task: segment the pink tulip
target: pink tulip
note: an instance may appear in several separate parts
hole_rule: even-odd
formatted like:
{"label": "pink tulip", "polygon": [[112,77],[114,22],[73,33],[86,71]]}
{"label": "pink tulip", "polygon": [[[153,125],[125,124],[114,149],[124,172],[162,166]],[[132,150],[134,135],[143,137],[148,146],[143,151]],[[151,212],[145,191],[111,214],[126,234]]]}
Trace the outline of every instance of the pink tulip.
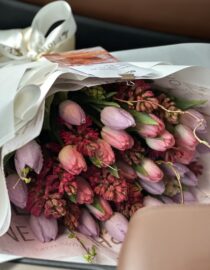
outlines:
{"label": "pink tulip", "polygon": [[15,163],[16,170],[19,176],[22,177],[26,177],[26,176],[23,172],[26,167],[28,167],[32,169],[38,174],[39,174],[43,166],[43,157],[40,145],[34,140],[33,140],[26,144],[22,147],[17,150],[16,151],[14,159]]}
{"label": "pink tulip", "polygon": [[166,152],[166,155],[165,160],[168,161],[176,162],[185,164],[189,164],[194,159],[195,155],[195,151],[192,151],[183,147],[176,147],[178,148],[170,149]]}
{"label": "pink tulip", "polygon": [[164,131],[165,127],[163,121],[153,114],[149,114],[150,117],[158,123],[156,125],[146,124],[137,123],[137,125],[136,129],[139,135],[141,135],[143,137],[149,137],[153,138],[158,136]]}
{"label": "pink tulip", "polygon": [[119,174],[123,177],[129,180],[133,180],[137,177],[137,173],[136,172],[133,168],[123,161],[117,161],[117,164],[116,162],[117,167],[119,170]]}
{"label": "pink tulip", "polygon": [[132,148],[133,144],[134,146],[134,141],[133,139],[126,131],[122,130],[115,130],[106,126],[102,128],[101,135],[103,139],[116,149],[124,151],[124,150]]}
{"label": "pink tulip", "polygon": [[99,227],[95,220],[94,219],[91,215],[86,209],[82,209],[79,220],[79,224],[78,228],[77,228],[79,232],[83,234],[91,237],[95,237],[99,236]]}
{"label": "pink tulip", "polygon": [[135,121],[132,115],[124,109],[110,106],[106,107],[101,111],[101,122],[105,125],[111,128],[118,130],[122,130],[132,126],[135,126]]}
{"label": "pink tulip", "polygon": [[180,116],[180,123],[185,126],[189,127],[192,131],[193,130],[196,128],[196,131],[201,132],[205,132],[207,129],[207,124],[206,120],[202,114],[197,111],[193,109],[190,109],[185,111],[187,113],[185,113]]}
{"label": "pink tulip", "polygon": [[93,204],[88,204],[86,205],[91,213],[98,219],[102,221],[104,221],[108,219],[112,216],[113,213],[109,203],[104,199],[101,197],[95,197]]}
{"label": "pink tulip", "polygon": [[143,204],[145,207],[152,206],[160,206],[164,204],[159,200],[150,196],[146,196],[145,198],[144,196]]}
{"label": "pink tulip", "polygon": [[97,143],[99,147],[96,151],[95,154],[97,159],[99,160],[100,166],[105,167],[114,163],[115,161],[115,156],[113,151],[111,147],[105,140],[99,139],[98,138]]}
{"label": "pink tulip", "polygon": [[63,101],[59,106],[59,114],[62,119],[67,123],[73,125],[80,125],[85,123],[86,121],[86,117],[85,113],[81,107],[75,102],[70,100],[65,100],[67,101]]}
{"label": "pink tulip", "polygon": [[29,221],[32,231],[39,241],[43,242],[48,242],[56,239],[58,232],[58,227],[57,220],[53,218],[46,218],[43,213],[41,216],[37,217],[36,217],[32,215],[30,217],[30,221]]}
{"label": "pink tulip", "polygon": [[172,134],[165,130],[159,137],[155,138],[147,138],[145,139],[147,144],[150,148],[155,150],[158,151],[163,152],[170,148],[174,146],[175,142],[175,140]]}
{"label": "pink tulip", "polygon": [[84,178],[80,177],[76,177],[77,184],[78,189],[77,190],[77,203],[82,204],[89,204],[93,202],[93,197],[94,195],[92,189],[89,184]]}
{"label": "pink tulip", "polygon": [[180,124],[175,127],[175,133],[176,143],[178,146],[186,148],[192,151],[193,149],[194,151],[198,143],[192,131],[189,127]]}
{"label": "pink tulip", "polygon": [[147,158],[144,158],[140,166],[141,166],[141,170],[138,170],[137,173],[138,177],[141,179],[153,182],[157,182],[161,181],[164,175],[160,168],[151,160]]}
{"label": "pink tulip", "polygon": [[83,171],[85,171],[87,170],[87,166],[85,161],[82,155],[77,151],[75,146],[67,145],[62,148],[59,153],[58,158],[61,164],[65,170],[74,175],[78,175],[79,174]]}
{"label": "pink tulip", "polygon": [[26,207],[28,194],[27,185],[21,180],[17,174],[12,174],[8,176],[7,176],[6,180],[9,197],[11,202],[18,207],[22,209],[23,209]]}
{"label": "pink tulip", "polygon": [[115,212],[110,219],[107,220],[103,222],[104,227],[107,231],[111,237],[112,237],[116,240],[120,242],[124,242],[123,241],[127,232],[128,226],[128,221],[121,213]]}

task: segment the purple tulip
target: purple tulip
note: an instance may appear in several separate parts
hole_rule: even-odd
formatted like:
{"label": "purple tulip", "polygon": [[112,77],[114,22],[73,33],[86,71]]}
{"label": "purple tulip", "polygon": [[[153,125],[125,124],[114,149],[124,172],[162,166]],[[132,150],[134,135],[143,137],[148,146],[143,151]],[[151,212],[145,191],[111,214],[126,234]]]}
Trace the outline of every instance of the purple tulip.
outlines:
{"label": "purple tulip", "polygon": [[159,200],[150,196],[146,196],[145,198],[144,196],[143,204],[145,207],[152,206],[159,206],[164,204]]}
{"label": "purple tulip", "polygon": [[36,217],[32,215],[30,217],[30,226],[32,230],[32,231],[38,240],[42,242],[48,242],[56,239],[58,232],[58,224],[56,219],[52,218],[46,218],[43,213],[41,216],[37,217]]}
{"label": "purple tulip", "polygon": [[27,185],[21,180],[17,174],[12,174],[8,176],[7,176],[6,180],[9,197],[11,202],[18,207],[22,209],[23,209],[26,207],[28,194]]}
{"label": "purple tulip", "polygon": [[184,111],[187,113],[181,114],[180,119],[180,123],[188,127],[193,130],[196,128],[196,131],[201,132],[206,132],[207,128],[207,124],[206,120],[202,114],[197,111],[193,109],[191,109]]}
{"label": "purple tulip", "polygon": [[159,195],[163,193],[165,190],[165,186],[163,181],[155,182],[151,182],[140,179],[139,180],[139,181],[144,190],[145,190],[150,193],[155,195]]}
{"label": "purple tulip", "polygon": [[174,202],[170,197],[162,195],[161,197],[160,195],[160,199],[166,204],[174,204]]}
{"label": "purple tulip", "polygon": [[27,166],[28,167],[32,169],[38,174],[39,174],[43,166],[43,157],[40,145],[34,140],[31,141],[22,147],[17,150],[16,149],[15,158],[14,158],[16,170],[18,174],[21,178],[26,176],[24,172],[24,170]]}
{"label": "purple tulip", "polygon": [[91,215],[87,210],[83,209],[80,216],[79,221],[78,231],[85,235],[93,237],[95,237],[99,236],[99,227],[95,220],[94,219]]}
{"label": "purple tulip", "polygon": [[[194,203],[197,201],[195,196],[189,191],[183,191],[184,202],[185,204]],[[181,194],[179,193],[172,197],[173,201],[174,199],[174,202],[179,203],[181,202]]]}
{"label": "purple tulip", "polygon": [[59,114],[62,119],[67,123],[73,125],[80,125],[85,123],[86,121],[86,117],[85,113],[81,107],[75,102],[70,100],[66,100],[59,105]]}
{"label": "purple tulip", "polygon": [[133,117],[130,113],[123,109],[115,107],[109,106],[107,107],[105,107],[101,112],[101,122],[105,125],[111,128],[118,130],[122,130],[132,126],[136,126],[135,121]]}
{"label": "purple tulip", "polygon": [[[195,174],[186,166],[180,163],[175,163],[174,162],[173,167],[179,175],[182,183],[188,186],[197,186],[198,184],[198,180]],[[166,165],[167,164],[162,164],[161,167],[162,169],[167,175],[172,176],[176,176],[175,172],[174,171],[171,167]]]}
{"label": "purple tulip", "polygon": [[117,212],[115,212],[110,219],[109,219],[104,222],[103,223],[104,227],[110,235],[112,237],[116,240],[120,242],[124,242],[123,241],[127,232],[128,226],[128,220],[121,214]]}

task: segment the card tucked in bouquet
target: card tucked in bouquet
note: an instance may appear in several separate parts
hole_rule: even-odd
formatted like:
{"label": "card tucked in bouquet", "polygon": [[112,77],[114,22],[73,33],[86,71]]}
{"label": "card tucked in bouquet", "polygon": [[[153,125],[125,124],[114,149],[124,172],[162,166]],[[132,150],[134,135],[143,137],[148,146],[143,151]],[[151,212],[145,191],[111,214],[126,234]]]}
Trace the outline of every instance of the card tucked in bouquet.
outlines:
{"label": "card tucked in bouquet", "polygon": [[[14,85],[15,95],[8,96],[0,92],[2,126],[6,128],[0,137],[1,152],[0,183],[0,236],[0,253],[13,255],[57,260],[91,262],[102,264],[116,264],[119,250],[125,235],[130,217],[139,209],[145,206],[180,203],[210,202],[208,192],[210,188],[208,164],[210,135],[209,130],[210,88],[209,69],[200,67],[180,66],[157,62],[119,62],[101,47],[73,52],[50,54],[33,63],[15,63],[2,70],[8,74],[12,71],[20,72],[14,75],[20,78],[18,84]],[[4,79],[0,69],[0,80],[9,86],[10,82]]]}

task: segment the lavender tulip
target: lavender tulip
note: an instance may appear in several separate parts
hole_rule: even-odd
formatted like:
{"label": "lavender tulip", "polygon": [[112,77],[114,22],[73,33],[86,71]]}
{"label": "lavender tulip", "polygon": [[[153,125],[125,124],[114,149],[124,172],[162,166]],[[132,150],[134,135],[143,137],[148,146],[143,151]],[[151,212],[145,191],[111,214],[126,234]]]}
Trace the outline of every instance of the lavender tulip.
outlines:
{"label": "lavender tulip", "polygon": [[197,111],[193,109],[188,109],[190,110],[184,111],[187,113],[182,114],[180,118],[180,123],[188,127],[193,130],[196,128],[196,131],[201,132],[206,132],[207,128],[207,124],[206,120],[202,114]]}
{"label": "lavender tulip", "polygon": [[165,186],[163,181],[155,182],[151,182],[140,179],[139,178],[140,183],[144,190],[145,190],[150,193],[155,195],[159,195],[163,193],[165,190]]}
{"label": "lavender tulip", "polygon": [[70,100],[65,100],[67,101],[63,101],[59,106],[59,114],[62,119],[67,123],[71,125],[80,125],[85,123],[86,121],[86,117],[85,113],[81,107],[75,102]]}
{"label": "lavender tulip", "polygon": [[94,219],[91,215],[87,210],[83,209],[81,212],[81,214],[79,220],[79,224],[78,228],[77,228],[79,232],[83,233],[85,235],[93,237],[99,236],[99,227],[95,220]]}
{"label": "lavender tulip", "polygon": [[144,196],[143,204],[145,207],[152,206],[160,206],[164,204],[159,200],[150,196],[146,196],[145,198]]}
{"label": "lavender tulip", "polygon": [[170,197],[162,195],[160,198],[165,204],[174,204],[174,202]]}
{"label": "lavender tulip", "polygon": [[11,202],[18,207],[22,209],[23,209],[26,207],[28,194],[27,185],[21,180],[17,174],[12,174],[8,176],[7,176],[6,180],[9,197]]}
{"label": "lavender tulip", "polygon": [[[170,166],[164,165],[166,164],[161,165],[162,170],[168,175],[171,176],[177,176],[175,175],[177,174],[175,173],[179,174],[181,182],[186,185],[189,186],[197,186],[198,182],[198,180],[195,174],[186,166],[180,163],[174,163],[173,166],[174,169],[173,170]],[[174,172],[176,171],[176,173]]]}
{"label": "lavender tulip", "polygon": [[135,126],[135,121],[133,117],[130,113],[123,109],[110,106],[106,107],[101,111],[101,122],[105,125],[111,128],[118,130],[122,130],[132,126]]}
{"label": "lavender tulip", "polygon": [[[185,191],[183,192],[184,202],[185,204],[194,203],[197,201],[195,196],[189,191]],[[173,201],[174,199],[174,202],[179,203],[181,202],[181,194],[179,193],[172,197]]]}
{"label": "lavender tulip", "polygon": [[28,167],[32,169],[38,174],[39,174],[43,166],[43,157],[40,145],[34,140],[31,141],[22,147],[17,150],[16,149],[15,158],[14,158],[16,170],[18,174],[21,178],[26,178],[27,176],[25,172],[25,169]]}
{"label": "lavender tulip", "polygon": [[110,219],[106,220],[103,224],[106,230],[107,230],[111,237],[112,237],[116,240],[120,242],[121,242],[124,240],[128,227],[128,220],[121,214],[117,212],[115,212]]}
{"label": "lavender tulip", "polygon": [[57,220],[53,218],[46,218],[43,213],[41,216],[37,217],[36,217],[32,215],[30,217],[30,226],[32,230],[32,231],[38,240],[42,242],[48,242],[56,239],[58,232],[58,227]]}

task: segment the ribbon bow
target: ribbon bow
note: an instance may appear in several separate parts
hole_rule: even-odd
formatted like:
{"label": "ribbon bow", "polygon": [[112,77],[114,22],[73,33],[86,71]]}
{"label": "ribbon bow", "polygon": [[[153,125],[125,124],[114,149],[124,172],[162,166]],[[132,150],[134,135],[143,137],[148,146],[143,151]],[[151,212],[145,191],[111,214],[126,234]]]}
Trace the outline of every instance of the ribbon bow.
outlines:
{"label": "ribbon bow", "polygon": [[[10,60],[8,59],[19,60],[26,59],[35,60],[39,58],[44,54],[52,51],[65,50],[67,44],[74,35],[76,31],[76,24],[74,18],[72,14],[71,7],[64,1],[57,1],[47,5],[40,10],[36,15],[33,20],[31,26],[25,29],[5,30],[0,31],[0,62],[4,62]],[[60,24],[51,31],[50,30],[58,23]]]}

